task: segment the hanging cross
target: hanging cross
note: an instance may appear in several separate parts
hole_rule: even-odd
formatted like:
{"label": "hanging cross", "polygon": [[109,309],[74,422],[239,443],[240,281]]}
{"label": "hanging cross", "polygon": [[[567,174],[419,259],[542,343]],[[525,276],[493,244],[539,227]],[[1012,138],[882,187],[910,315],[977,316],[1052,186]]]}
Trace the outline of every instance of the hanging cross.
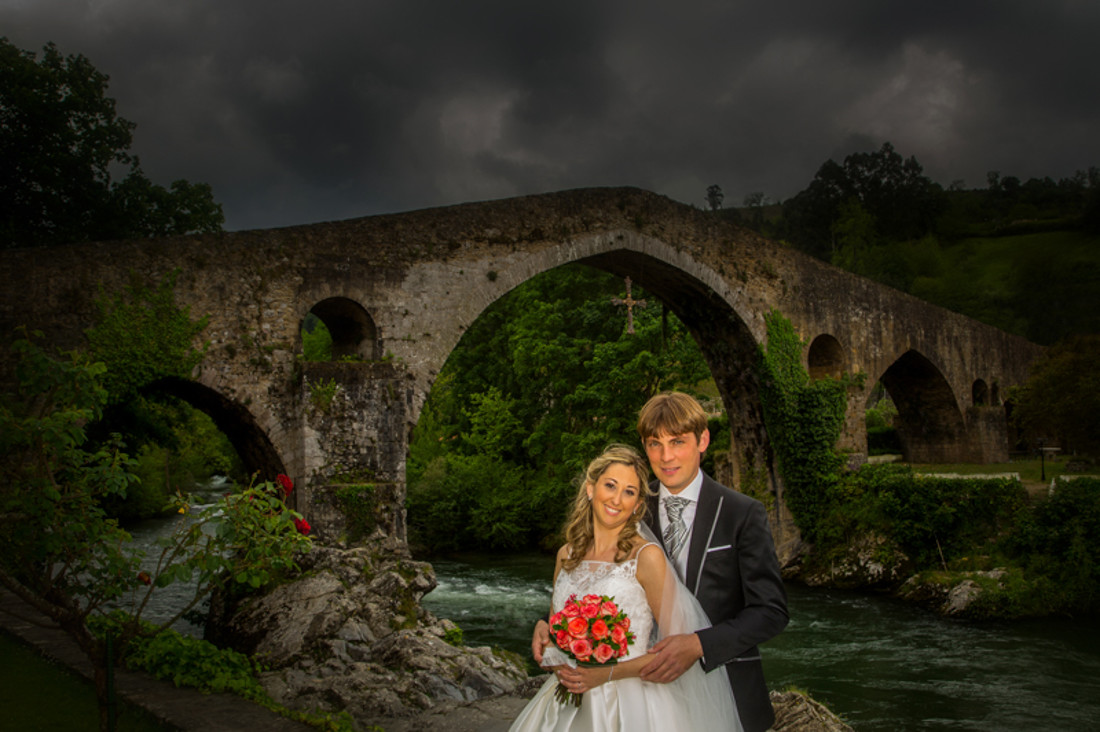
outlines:
{"label": "hanging cross", "polygon": [[628,323],[627,334],[634,334],[634,329],[633,308],[636,306],[640,308],[645,308],[647,304],[645,300],[633,300],[631,293],[631,288],[632,282],[629,276],[625,278],[626,292],[626,299],[612,298],[613,305],[626,305],[628,314]]}

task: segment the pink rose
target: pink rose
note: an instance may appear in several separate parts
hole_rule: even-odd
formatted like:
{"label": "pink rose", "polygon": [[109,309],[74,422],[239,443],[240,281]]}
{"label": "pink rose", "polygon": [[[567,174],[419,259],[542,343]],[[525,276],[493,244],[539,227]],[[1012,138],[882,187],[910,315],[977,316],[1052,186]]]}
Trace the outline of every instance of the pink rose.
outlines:
{"label": "pink rose", "polygon": [[598,605],[601,601],[601,597],[593,594],[588,594],[583,597],[581,602],[585,604],[594,604]]}
{"label": "pink rose", "polygon": [[556,633],[555,642],[558,647],[564,650],[568,650],[572,638],[567,631],[561,630]]}
{"label": "pink rose", "polygon": [[602,640],[608,637],[610,631],[606,623],[603,619],[598,619],[592,623],[590,630],[592,637],[598,640]]}
{"label": "pink rose", "polygon": [[629,616],[624,616],[619,623],[624,631],[629,631],[631,625]]}
{"label": "pink rose", "polygon": [[555,613],[550,617],[550,621],[549,623],[551,627],[554,627],[561,623],[565,616],[564,612],[558,611],[560,612]]}
{"label": "pink rose", "polygon": [[572,598],[564,604],[562,612],[565,616],[572,618],[580,615],[580,606],[576,603],[574,598]]}
{"label": "pink rose", "polygon": [[576,638],[584,637],[587,633],[588,629],[588,623],[586,619],[581,617],[571,618],[567,626],[567,629],[570,635]]}
{"label": "pink rose", "polygon": [[570,650],[577,660],[583,662],[589,660],[593,651],[591,644],[587,639],[582,638],[578,638],[573,640],[570,646]]}
{"label": "pink rose", "polygon": [[581,615],[586,618],[590,619],[596,617],[599,613],[599,603],[591,603],[582,605],[581,610]]}
{"label": "pink rose", "polygon": [[621,647],[623,646],[627,639],[627,635],[626,631],[621,624],[616,624],[611,630],[611,638],[613,642]]}
{"label": "pink rose", "polygon": [[616,604],[610,601],[606,601],[601,605],[600,614],[605,615],[612,616],[612,617],[618,614],[619,610]]}
{"label": "pink rose", "polygon": [[608,644],[604,643],[600,643],[596,647],[593,655],[596,661],[601,664],[605,663],[615,655],[614,649]]}

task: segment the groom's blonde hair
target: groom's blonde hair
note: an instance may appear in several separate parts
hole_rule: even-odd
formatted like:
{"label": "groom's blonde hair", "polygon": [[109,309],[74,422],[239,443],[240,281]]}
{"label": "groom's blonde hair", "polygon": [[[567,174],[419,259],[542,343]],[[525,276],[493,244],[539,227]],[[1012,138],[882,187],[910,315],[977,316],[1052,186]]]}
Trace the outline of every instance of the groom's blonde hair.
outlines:
{"label": "groom's blonde hair", "polygon": [[697,400],[689,395],[681,392],[665,392],[651,397],[639,412],[637,431],[643,443],[649,438],[663,435],[679,435],[691,433],[698,439],[707,428],[708,422],[706,413]]}

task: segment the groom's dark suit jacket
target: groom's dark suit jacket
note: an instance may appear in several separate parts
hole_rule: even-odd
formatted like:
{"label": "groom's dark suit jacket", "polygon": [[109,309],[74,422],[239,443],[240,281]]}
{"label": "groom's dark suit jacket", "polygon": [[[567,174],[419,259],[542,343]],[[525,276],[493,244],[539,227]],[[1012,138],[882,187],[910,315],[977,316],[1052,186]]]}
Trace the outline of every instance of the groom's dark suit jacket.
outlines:
{"label": "groom's dark suit jacket", "polygon": [[[774,712],[768,696],[758,645],[780,633],[788,621],[785,592],[764,506],[759,501],[725,487],[704,474],[692,530],[685,581],[711,620],[713,626],[698,632],[704,654],[702,663],[706,672],[725,664],[745,732],[759,732],[767,729],[774,723]],[[662,539],[656,496],[651,500],[647,519],[657,536]],[[651,486],[655,494],[660,485],[655,481]]]}

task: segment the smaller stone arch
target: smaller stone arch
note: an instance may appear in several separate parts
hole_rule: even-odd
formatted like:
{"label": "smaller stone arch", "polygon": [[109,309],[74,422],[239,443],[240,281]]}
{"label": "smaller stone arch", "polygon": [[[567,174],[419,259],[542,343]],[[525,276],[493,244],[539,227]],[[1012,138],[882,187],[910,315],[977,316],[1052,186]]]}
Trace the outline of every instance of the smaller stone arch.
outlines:
{"label": "smaller stone arch", "polygon": [[844,372],[845,368],[844,350],[839,342],[833,335],[823,334],[816,337],[810,345],[807,358],[809,375],[812,379],[833,378],[840,378]]}
{"label": "smaller stone arch", "polygon": [[345,357],[358,358],[364,360],[379,360],[381,356],[381,345],[376,324],[366,309],[355,301],[344,297],[331,297],[319,302],[312,307],[310,312],[322,321],[332,337],[332,360],[338,360]]}
{"label": "smaller stone arch", "polygon": [[991,406],[1000,406],[1002,402],[999,391],[999,385],[998,381],[994,380],[990,388],[990,400],[989,402]]}
{"label": "smaller stone arch", "polygon": [[973,382],[972,389],[972,406],[986,406],[990,404],[989,397],[989,389],[986,383],[983,379],[979,378]]}

